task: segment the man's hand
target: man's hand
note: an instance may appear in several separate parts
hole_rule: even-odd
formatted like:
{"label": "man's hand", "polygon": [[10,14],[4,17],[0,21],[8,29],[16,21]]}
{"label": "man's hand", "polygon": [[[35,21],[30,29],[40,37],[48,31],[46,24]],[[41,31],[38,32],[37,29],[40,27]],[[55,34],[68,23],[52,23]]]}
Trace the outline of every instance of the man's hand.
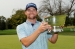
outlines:
{"label": "man's hand", "polygon": [[42,22],[39,27],[38,30],[39,32],[40,30],[40,34],[41,33],[48,29],[51,29],[51,25],[50,25],[46,22]]}

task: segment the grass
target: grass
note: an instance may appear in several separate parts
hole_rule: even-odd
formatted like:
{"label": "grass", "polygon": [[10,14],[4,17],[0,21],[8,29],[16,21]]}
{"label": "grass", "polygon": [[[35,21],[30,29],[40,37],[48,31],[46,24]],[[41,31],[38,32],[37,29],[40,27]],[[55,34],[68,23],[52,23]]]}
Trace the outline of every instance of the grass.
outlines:
{"label": "grass", "polygon": [[67,26],[69,27],[64,27],[64,31],[67,32],[74,31],[75,33],[75,26]]}
{"label": "grass", "polygon": [[0,49],[22,49],[21,46],[21,45],[17,37],[17,35],[0,35]]}
{"label": "grass", "polygon": [[[75,49],[75,36],[62,35],[60,33],[58,40],[56,44],[50,44],[52,43],[48,42],[48,49]],[[21,46],[21,44],[18,39],[17,35],[0,35],[0,49],[22,49]]]}
{"label": "grass", "polygon": [[[0,29],[0,35],[1,33],[0,38],[0,49],[23,49],[21,47],[21,43],[20,43],[18,38],[16,34],[16,30],[14,29],[10,30],[5,30],[1,31]],[[75,32],[67,31],[69,32],[66,31],[64,32],[59,33],[59,37],[56,43],[57,44],[51,44],[49,41],[48,44],[48,49],[75,49]],[[66,28],[65,30],[67,30]]]}
{"label": "grass", "polygon": [[56,44],[51,44],[49,41],[48,45],[49,49],[75,49],[75,36],[69,36],[59,35],[59,36],[58,40]]}
{"label": "grass", "polygon": [[16,35],[16,30],[14,29],[11,29],[7,30],[0,30],[0,35]]}

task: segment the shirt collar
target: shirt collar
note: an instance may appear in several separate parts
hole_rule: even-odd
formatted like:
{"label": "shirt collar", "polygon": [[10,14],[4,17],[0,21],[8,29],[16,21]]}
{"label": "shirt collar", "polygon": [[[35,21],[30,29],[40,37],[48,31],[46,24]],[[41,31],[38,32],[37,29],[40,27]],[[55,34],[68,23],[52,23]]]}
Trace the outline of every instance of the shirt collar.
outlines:
{"label": "shirt collar", "polygon": [[[26,21],[27,24],[31,24],[33,23],[27,20]],[[38,22],[37,19],[35,24],[39,22],[39,20]]]}

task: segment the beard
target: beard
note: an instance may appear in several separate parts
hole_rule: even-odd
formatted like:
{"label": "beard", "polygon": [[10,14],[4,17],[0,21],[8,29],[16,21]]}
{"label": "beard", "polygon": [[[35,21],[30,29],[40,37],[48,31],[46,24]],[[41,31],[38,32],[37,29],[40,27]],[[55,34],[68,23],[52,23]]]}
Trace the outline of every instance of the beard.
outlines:
{"label": "beard", "polygon": [[37,16],[31,16],[33,17],[29,16],[28,19],[36,19]]}

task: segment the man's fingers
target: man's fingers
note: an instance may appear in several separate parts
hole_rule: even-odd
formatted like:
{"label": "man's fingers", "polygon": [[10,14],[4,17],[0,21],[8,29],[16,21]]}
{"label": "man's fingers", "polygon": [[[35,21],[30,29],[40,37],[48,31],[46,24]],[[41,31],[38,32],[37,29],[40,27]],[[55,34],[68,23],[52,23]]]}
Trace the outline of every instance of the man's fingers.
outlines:
{"label": "man's fingers", "polygon": [[50,25],[48,25],[48,29],[52,30],[54,28]]}
{"label": "man's fingers", "polygon": [[48,23],[46,22],[42,22],[43,25],[48,25]]}

